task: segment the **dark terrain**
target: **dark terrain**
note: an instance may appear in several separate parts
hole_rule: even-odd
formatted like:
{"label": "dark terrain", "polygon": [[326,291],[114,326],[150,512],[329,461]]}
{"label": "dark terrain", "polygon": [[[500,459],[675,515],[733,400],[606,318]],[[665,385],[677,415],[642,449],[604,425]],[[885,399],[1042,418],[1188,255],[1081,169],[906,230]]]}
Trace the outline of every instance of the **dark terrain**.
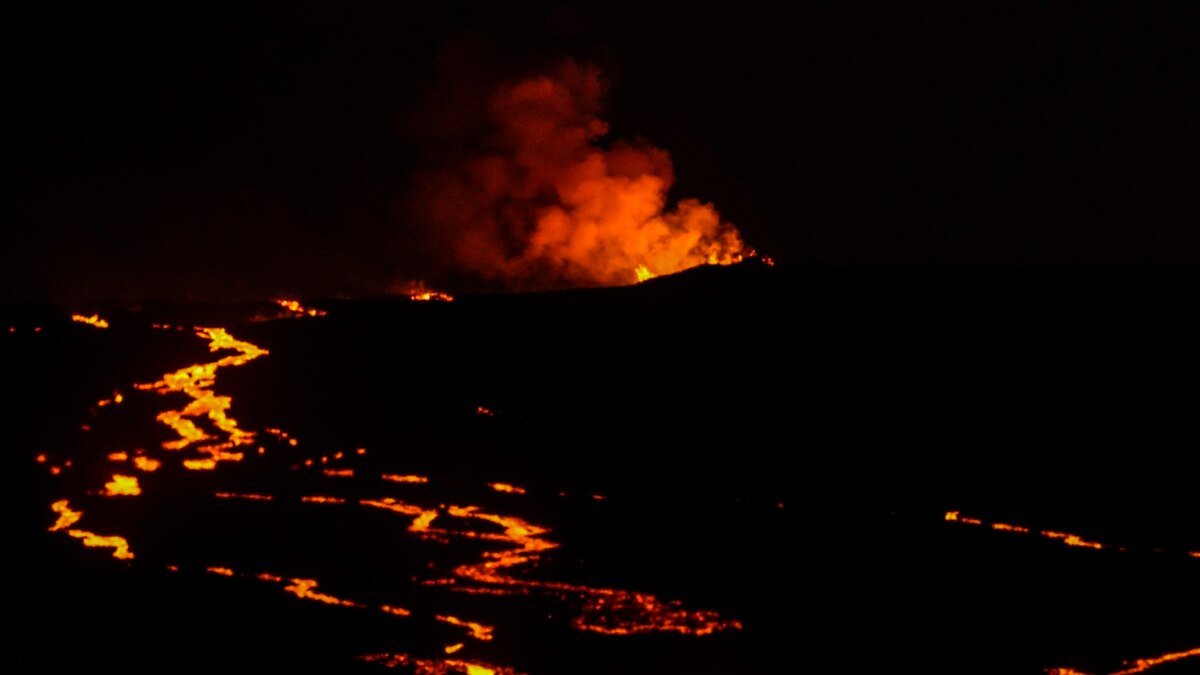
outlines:
{"label": "dark terrain", "polygon": [[[1200,647],[1200,535],[1195,489],[1197,345],[1194,268],[977,269],[767,267],[751,262],[732,268],[704,268],[630,287],[536,294],[463,296],[448,304],[403,299],[312,300],[328,317],[249,322],[271,306],[147,303],[139,308],[0,307],[9,404],[10,597],[12,672],[166,672],[218,668],[226,671],[385,672],[353,657],[382,652],[436,653],[454,638],[447,626],[304,601],[253,580],[204,574],[213,565],[314,576],[329,593],[361,597],[400,596],[417,610],[447,606],[496,625],[496,637],[472,654],[523,673],[1035,673],[1062,666],[1097,675],[1118,671],[1122,661]],[[744,629],[706,635],[598,636],[543,618],[565,610],[547,598],[438,596],[410,584],[437,549],[404,535],[404,520],[210,498],[215,489],[291,496],[333,491],[364,498],[369,487],[290,469],[300,459],[367,447],[355,469],[426,474],[436,500],[502,505],[550,528],[561,545],[533,575],[647,592],[741,621]],[[231,414],[244,429],[281,428],[300,441],[216,473],[162,469],[142,479],[145,495],[109,506],[88,525],[127,536],[138,558],[126,563],[46,528],[55,521],[49,503],[100,486],[112,471],[94,457],[172,438],[153,418],[164,401],[129,386],[213,357],[190,332],[151,331],[150,323],[220,326],[272,353],[219,374],[215,390],[233,396]],[[1078,534],[1110,546],[1100,551],[945,521],[951,510],[985,520]],[[53,477],[33,457],[76,458],[79,469]],[[99,311],[113,326],[103,331],[68,320],[72,311]],[[524,486],[528,496],[499,495],[483,486],[493,480]],[[94,408],[116,388],[131,399],[117,411]],[[1196,673],[1193,659],[1154,668],[1157,675]]]}

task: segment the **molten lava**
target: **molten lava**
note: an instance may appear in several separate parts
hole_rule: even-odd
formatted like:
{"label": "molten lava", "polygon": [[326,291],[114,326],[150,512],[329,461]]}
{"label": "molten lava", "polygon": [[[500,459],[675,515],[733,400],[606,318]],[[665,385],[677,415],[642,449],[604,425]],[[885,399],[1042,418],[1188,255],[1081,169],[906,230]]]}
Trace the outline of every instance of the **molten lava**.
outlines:
{"label": "molten lava", "polygon": [[[1127,668],[1108,674],[1109,675],[1134,675],[1145,672],[1157,666],[1186,659],[1200,657],[1200,647],[1184,651],[1166,654],[1157,657],[1137,660],[1127,664]],[[1048,675],[1089,675],[1078,670],[1067,668],[1053,668],[1047,670]]]}
{"label": "molten lava", "polygon": [[89,316],[75,314],[70,317],[75,322],[90,325],[97,328],[104,329],[109,328],[109,323],[98,315],[94,314]]}
{"label": "molten lava", "polygon": [[123,537],[99,535],[89,531],[78,529],[68,529],[82,518],[83,513],[70,509],[68,500],[63,499],[53,503],[50,508],[59,515],[56,521],[48,530],[53,532],[66,530],[66,535],[80,540],[87,547],[113,548],[113,557],[120,559],[133,559],[134,555],[130,550],[127,540]]}
{"label": "molten lava", "polygon": [[328,315],[325,311],[313,308],[305,308],[298,300],[279,299],[275,301],[277,305],[291,313],[298,316],[319,317]]}
{"label": "molten lava", "polygon": [[450,294],[430,289],[425,286],[423,282],[415,282],[410,285],[407,294],[410,300],[426,302],[430,301],[447,302],[452,302],[455,298]]}
{"label": "molten lava", "polygon": [[136,496],[141,494],[141,490],[136,477],[117,474],[114,474],[112,481],[105,484],[105,490],[102,494],[106,496]]}
{"label": "molten lava", "polygon": [[166,374],[157,382],[135,385],[138,389],[156,392],[162,394],[183,393],[193,400],[181,410],[170,410],[160,413],[157,419],[173,429],[180,438],[174,441],[163,442],[162,447],[167,450],[180,450],[213,438],[212,434],[201,429],[194,421],[206,417],[214,428],[225,435],[226,441],[197,446],[196,450],[206,458],[184,460],[184,467],[194,470],[213,470],[220,461],[240,461],[244,455],[239,452],[230,452],[231,448],[252,443],[256,434],[237,427],[237,421],[226,414],[232,404],[232,397],[215,395],[214,390],[218,368],[240,366],[269,353],[254,344],[234,339],[224,328],[203,328],[198,330],[198,336],[209,339],[210,351],[233,350],[237,353],[210,363],[194,365]]}

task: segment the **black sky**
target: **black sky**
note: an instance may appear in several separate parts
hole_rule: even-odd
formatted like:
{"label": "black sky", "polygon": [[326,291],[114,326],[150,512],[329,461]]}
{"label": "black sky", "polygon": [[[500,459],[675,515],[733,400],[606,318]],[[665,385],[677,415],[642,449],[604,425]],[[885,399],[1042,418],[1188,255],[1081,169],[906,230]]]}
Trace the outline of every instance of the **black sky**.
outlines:
{"label": "black sky", "polygon": [[991,265],[1200,264],[1200,87],[1197,3],[976,3],[798,3],[788,7],[652,8],[642,5],[453,4],[280,2],[231,9],[167,6],[131,9],[84,3],[31,3],[7,16],[4,143],[10,191],[0,299],[83,300],[377,292],[430,271],[420,252],[409,249],[397,204],[417,157],[411,124],[436,88],[438,63],[469,64],[480,86],[571,58],[598,63],[611,83],[607,113],[614,138],[644,137],[672,154],[678,179],[674,194],[712,201],[757,247],[782,261],[848,265],[908,264]]}

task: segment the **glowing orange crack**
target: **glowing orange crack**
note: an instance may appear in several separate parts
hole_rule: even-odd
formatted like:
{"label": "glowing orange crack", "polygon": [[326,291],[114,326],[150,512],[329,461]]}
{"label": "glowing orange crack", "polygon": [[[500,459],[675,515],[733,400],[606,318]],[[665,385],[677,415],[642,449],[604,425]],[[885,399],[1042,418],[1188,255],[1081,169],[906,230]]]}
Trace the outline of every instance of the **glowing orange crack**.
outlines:
{"label": "glowing orange crack", "polygon": [[465,621],[453,616],[436,615],[436,619],[448,624],[468,629],[471,636],[476,639],[483,641],[488,641],[492,640],[493,636],[494,627],[475,622]]}
{"label": "glowing orange crack", "polygon": [[384,474],[380,476],[383,480],[398,483],[406,483],[421,484],[428,483],[429,479],[423,476],[415,475]]}
{"label": "glowing orange crack", "polygon": [[265,494],[247,493],[216,492],[213,496],[223,499],[235,499],[255,501],[272,501],[274,496]]}
{"label": "glowing orange crack", "polygon": [[511,668],[454,659],[418,659],[405,654],[373,654],[357,657],[362,661],[379,665],[390,668],[402,666],[413,668],[416,675],[521,675]]}
{"label": "glowing orange crack", "polygon": [[301,501],[305,503],[337,504],[342,504],[346,503],[346,500],[342,498],[322,496],[302,496]]}
{"label": "glowing orange crack", "polygon": [[341,599],[331,595],[313,591],[318,585],[317,580],[301,578],[291,578],[289,584],[285,586],[284,590],[300,598],[316,601],[326,604],[350,607],[363,608],[366,606],[353,601]]}
{"label": "glowing orange crack", "polygon": [[497,482],[487,484],[489,487],[498,492],[524,495],[527,491],[525,489],[514,485]]}
{"label": "glowing orange crack", "polygon": [[[1125,663],[1130,667],[1107,675],[1133,675],[1144,672],[1152,668],[1167,663],[1200,656],[1200,647],[1185,651],[1165,654],[1161,656],[1147,659],[1139,659],[1135,661]],[[1052,668],[1045,671],[1050,675],[1088,675],[1072,668]]]}
{"label": "glowing orange crack", "polygon": [[[1060,541],[1067,546],[1086,548],[1097,550],[1109,549],[1113,547],[1084,539],[1078,535],[1050,530],[1035,531],[1026,527],[1004,523],[993,523],[989,525],[994,530],[1025,534],[1035,534],[1045,538]],[[985,524],[982,520],[962,516],[960,511],[946,511],[944,518],[947,522],[954,522],[968,525],[981,526]]]}

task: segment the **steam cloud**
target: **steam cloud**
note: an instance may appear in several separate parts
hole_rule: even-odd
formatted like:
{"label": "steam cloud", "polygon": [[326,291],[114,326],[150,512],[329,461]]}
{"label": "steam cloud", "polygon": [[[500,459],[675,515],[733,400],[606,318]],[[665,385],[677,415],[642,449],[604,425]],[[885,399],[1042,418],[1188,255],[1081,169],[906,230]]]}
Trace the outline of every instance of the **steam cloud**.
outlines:
{"label": "steam cloud", "polygon": [[438,238],[462,271],[511,288],[546,288],[582,285],[619,285],[633,283],[641,277],[666,274],[707,263],[730,264],[749,254],[734,226],[722,221],[712,205],[688,198],[667,209],[667,194],[675,178],[668,152],[643,144],[616,142],[605,148],[599,144],[609,127],[599,116],[604,86],[598,68],[567,61],[550,74],[507,83],[495,89],[482,107],[483,125],[459,136],[473,139],[441,154],[453,158],[418,173],[410,205],[413,216]]}

